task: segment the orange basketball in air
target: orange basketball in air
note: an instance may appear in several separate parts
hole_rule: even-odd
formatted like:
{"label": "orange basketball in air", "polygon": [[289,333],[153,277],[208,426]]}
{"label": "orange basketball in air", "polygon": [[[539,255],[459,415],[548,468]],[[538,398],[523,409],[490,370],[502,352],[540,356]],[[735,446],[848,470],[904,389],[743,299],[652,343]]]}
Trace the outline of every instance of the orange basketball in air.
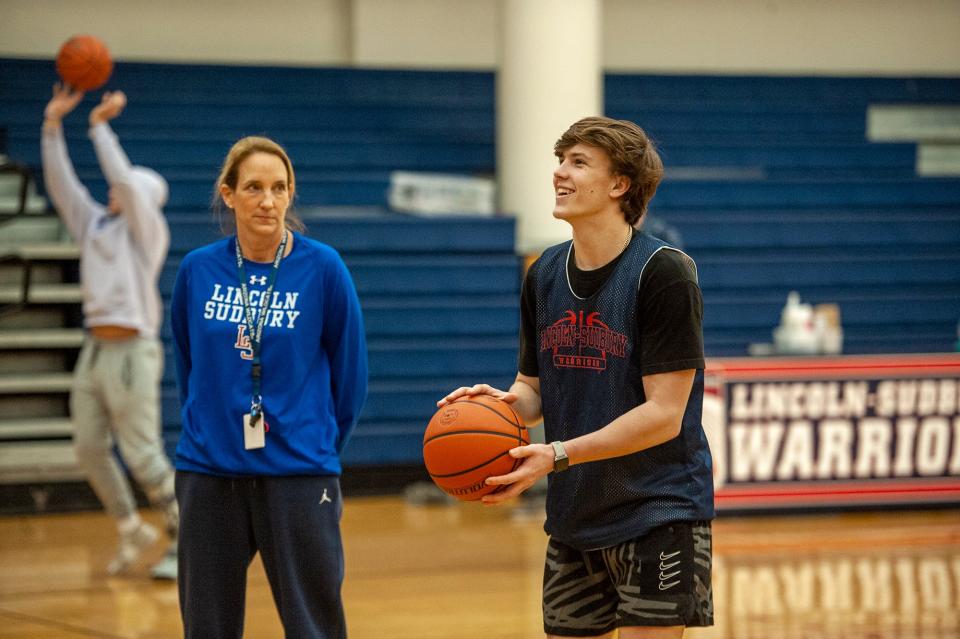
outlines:
{"label": "orange basketball in air", "polygon": [[58,74],[66,84],[80,91],[89,91],[103,86],[109,78],[113,69],[113,63],[109,52],[104,43],[96,37],[88,35],[77,35],[66,41],[61,47],[56,59],[56,69]]}
{"label": "orange basketball in air", "polygon": [[520,461],[509,456],[508,450],[530,443],[529,434],[522,420],[509,404],[488,395],[463,396],[441,408],[433,415],[427,426],[423,440],[423,454],[425,466],[433,481],[448,494],[462,501],[474,501],[500,488],[484,484],[488,477],[507,474],[519,465]]}

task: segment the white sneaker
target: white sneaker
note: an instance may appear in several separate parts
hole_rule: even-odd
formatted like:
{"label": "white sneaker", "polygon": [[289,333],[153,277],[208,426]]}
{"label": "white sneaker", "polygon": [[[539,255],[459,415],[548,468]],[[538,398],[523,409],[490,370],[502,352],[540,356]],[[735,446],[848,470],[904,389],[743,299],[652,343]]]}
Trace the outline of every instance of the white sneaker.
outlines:
{"label": "white sneaker", "polygon": [[158,580],[176,580],[178,574],[177,551],[177,544],[173,542],[161,560],[154,565],[151,570],[151,577]]}
{"label": "white sneaker", "polygon": [[129,533],[121,535],[116,556],[110,562],[107,567],[108,574],[117,575],[124,572],[139,559],[143,551],[150,547],[159,537],[158,531],[148,523],[142,522],[138,528]]}

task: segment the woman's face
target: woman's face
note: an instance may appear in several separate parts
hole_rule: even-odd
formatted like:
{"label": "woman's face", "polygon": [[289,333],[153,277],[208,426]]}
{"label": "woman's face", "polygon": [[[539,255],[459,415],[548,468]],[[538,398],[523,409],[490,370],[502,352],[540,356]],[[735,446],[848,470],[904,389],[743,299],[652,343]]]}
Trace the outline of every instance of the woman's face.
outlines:
{"label": "woman's face", "polygon": [[225,204],[234,210],[238,232],[265,237],[279,236],[284,228],[285,215],[290,203],[289,180],[285,164],[281,158],[273,154],[259,151],[250,154],[238,165],[236,189],[232,189],[227,185],[221,185],[221,195]]}

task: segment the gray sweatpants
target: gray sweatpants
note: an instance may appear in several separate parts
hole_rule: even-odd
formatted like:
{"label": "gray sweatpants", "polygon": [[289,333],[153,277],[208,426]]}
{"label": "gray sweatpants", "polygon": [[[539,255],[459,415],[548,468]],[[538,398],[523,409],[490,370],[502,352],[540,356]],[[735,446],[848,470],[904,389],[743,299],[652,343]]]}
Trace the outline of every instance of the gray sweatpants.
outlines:
{"label": "gray sweatpants", "polygon": [[113,453],[113,444],[117,443],[124,462],[152,503],[162,507],[174,499],[172,467],[162,447],[159,388],[163,367],[163,352],[160,340],[140,337],[123,341],[106,341],[87,336],[75,368],[70,403],[74,432],[74,446],[79,464],[105,509],[113,516],[119,518],[131,515],[137,510],[134,496],[121,467]]}

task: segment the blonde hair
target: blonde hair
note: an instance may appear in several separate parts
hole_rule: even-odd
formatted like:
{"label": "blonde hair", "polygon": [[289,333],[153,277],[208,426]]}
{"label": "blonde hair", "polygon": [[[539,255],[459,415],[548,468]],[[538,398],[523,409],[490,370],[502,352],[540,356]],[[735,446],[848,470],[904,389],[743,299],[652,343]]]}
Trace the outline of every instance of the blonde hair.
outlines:
{"label": "blonde hair", "polygon": [[273,155],[281,159],[287,171],[287,185],[291,198],[291,208],[285,213],[285,225],[288,229],[301,232],[305,231],[305,225],[299,217],[292,209],[292,200],[295,195],[295,175],[292,163],[283,147],[269,138],[257,136],[247,136],[237,141],[228,152],[214,187],[212,207],[224,234],[231,234],[235,229],[235,217],[224,214],[228,208],[222,200],[221,187],[226,186],[232,190],[236,190],[240,165],[253,153],[261,152]]}

